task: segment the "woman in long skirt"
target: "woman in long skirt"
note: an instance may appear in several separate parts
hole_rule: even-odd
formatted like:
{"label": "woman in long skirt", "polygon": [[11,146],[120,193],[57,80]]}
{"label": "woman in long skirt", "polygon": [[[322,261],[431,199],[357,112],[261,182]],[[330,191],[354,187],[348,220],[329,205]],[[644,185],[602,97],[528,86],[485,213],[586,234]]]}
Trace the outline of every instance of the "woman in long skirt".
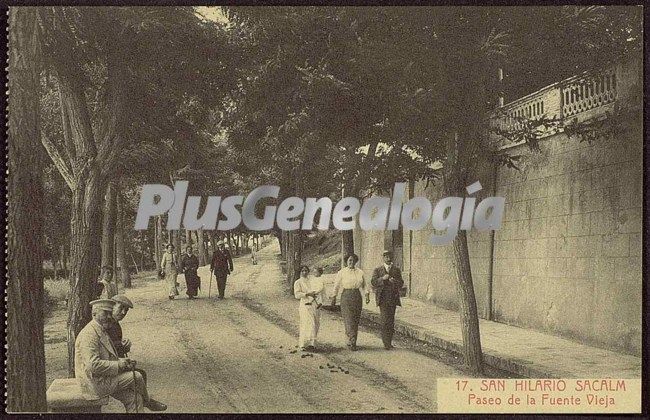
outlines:
{"label": "woman in long skirt", "polygon": [[300,299],[299,310],[300,323],[298,347],[302,350],[315,350],[315,345],[320,323],[320,308],[323,302],[323,296],[324,284],[320,279],[309,277],[310,269],[306,266],[301,266],[301,276],[294,284],[294,294],[295,298]]}
{"label": "woman in long skirt", "polygon": [[172,300],[179,294],[177,287],[177,283],[178,263],[176,256],[173,251],[175,247],[171,244],[169,244],[166,249],[161,262],[161,268],[165,275],[165,280],[167,287],[169,299]]}
{"label": "woman in long skirt", "polygon": [[351,254],[345,257],[346,266],[337,273],[334,287],[332,305],[335,305],[337,296],[340,289],[342,289],[340,306],[345,328],[345,332],[347,337],[347,346],[353,351],[357,350],[356,343],[357,339],[359,322],[362,308],[362,292],[365,293],[365,300],[367,305],[370,300],[370,285],[366,282],[363,271],[355,266],[360,258],[355,254]]}

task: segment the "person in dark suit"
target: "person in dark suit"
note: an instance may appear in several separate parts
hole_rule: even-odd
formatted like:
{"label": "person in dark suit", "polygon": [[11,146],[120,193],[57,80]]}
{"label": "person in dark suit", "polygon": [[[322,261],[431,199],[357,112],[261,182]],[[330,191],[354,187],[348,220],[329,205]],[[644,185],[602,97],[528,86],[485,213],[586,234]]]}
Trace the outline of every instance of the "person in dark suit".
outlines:
{"label": "person in dark suit", "polygon": [[382,339],[385,350],[389,350],[393,348],[392,343],[392,339],[394,331],[394,323],[396,306],[401,306],[400,295],[400,291],[404,284],[400,269],[394,266],[392,260],[392,253],[386,249],[383,253],[384,264],[374,269],[371,279],[371,283],[375,293],[376,303],[380,310],[380,315],[382,327]]}
{"label": "person in dark suit", "polygon": [[215,275],[219,294],[218,299],[224,299],[227,276],[233,271],[233,261],[230,252],[225,247],[224,242],[220,240],[217,243],[217,248],[213,254],[211,262],[211,272]]}
{"label": "person in dark suit", "polygon": [[200,287],[200,278],[197,273],[197,269],[199,268],[199,260],[192,252],[192,246],[186,246],[186,254],[182,256],[180,267],[181,270],[184,274],[187,287],[186,293],[189,299],[194,299],[196,296]]}

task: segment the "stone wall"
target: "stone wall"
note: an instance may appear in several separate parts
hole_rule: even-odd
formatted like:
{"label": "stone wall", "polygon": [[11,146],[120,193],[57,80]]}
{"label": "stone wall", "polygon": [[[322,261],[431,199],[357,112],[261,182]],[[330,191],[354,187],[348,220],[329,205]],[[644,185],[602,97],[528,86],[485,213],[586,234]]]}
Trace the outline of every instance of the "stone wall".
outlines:
{"label": "stone wall", "polygon": [[[468,238],[470,260],[479,315],[486,319],[549,332],[591,344],[637,355],[641,353],[643,148],[642,126],[618,131],[610,138],[602,138],[590,143],[580,141],[555,130],[539,141],[540,151],[530,151],[525,144],[509,148],[508,153],[521,156],[519,169],[480,167],[470,182],[480,181],[484,189],[475,195],[479,201],[486,196],[505,196],[506,203],[502,228],[494,232],[469,231]],[[640,91],[641,67],[637,61],[616,65],[594,77],[576,76],[526,96],[504,107],[506,117],[497,123],[504,128],[518,127],[522,118],[536,118],[541,115],[583,121],[605,118],[625,98],[633,97]],[[403,272],[410,297],[427,301],[448,309],[457,309],[456,279],[451,246],[433,246],[428,242],[433,232],[430,225],[420,231],[403,231]],[[381,264],[381,250],[390,245],[385,232],[362,232],[357,229],[354,235],[364,271]],[[443,197],[442,186],[416,182],[409,196],[425,196],[434,204]]]}
{"label": "stone wall", "polygon": [[514,149],[512,153],[523,152],[526,157],[521,173],[511,169],[500,169],[497,182],[497,194],[506,198],[506,207],[502,229],[494,233],[493,320],[554,332],[595,344],[636,354],[641,353],[641,308],[642,296],[641,245],[643,180],[642,165],[642,133],[638,131],[625,136],[586,144],[560,134],[541,142],[541,153],[531,153]]}
{"label": "stone wall", "polygon": [[[506,204],[502,228],[494,233],[472,230],[468,236],[471,265],[479,313],[482,318],[554,333],[595,345],[639,355],[641,351],[641,265],[642,193],[642,131],[616,138],[602,139],[590,144],[557,134],[540,141],[540,152],[529,151],[525,145],[512,148],[509,153],[523,155],[519,170],[502,168],[487,168],[481,169],[474,179],[481,181],[483,190],[475,195],[480,199],[490,195],[506,197]],[[420,231],[404,231],[403,269],[410,296],[450,309],[458,308],[451,246],[435,247],[427,243],[433,231],[428,227]],[[363,232],[356,230],[355,237],[361,267],[368,272],[381,263],[381,252],[386,246],[385,232]],[[414,196],[425,196],[434,203],[443,197],[441,186],[417,182],[414,188]]]}

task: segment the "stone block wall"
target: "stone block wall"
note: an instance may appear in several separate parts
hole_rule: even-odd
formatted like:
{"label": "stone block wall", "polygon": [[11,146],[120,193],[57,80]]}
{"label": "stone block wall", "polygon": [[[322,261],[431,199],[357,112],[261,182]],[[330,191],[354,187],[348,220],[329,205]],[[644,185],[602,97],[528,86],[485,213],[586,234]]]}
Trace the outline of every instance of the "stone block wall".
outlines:
{"label": "stone block wall", "polygon": [[[640,130],[617,138],[596,140],[592,145],[559,133],[540,141],[541,152],[529,151],[526,146],[513,147],[509,152],[523,156],[519,170],[500,168],[481,168],[473,179],[481,181],[483,190],[476,194],[478,200],[491,195],[506,197],[506,204],[502,228],[494,233],[472,230],[467,237],[479,315],[486,319],[549,332],[602,347],[639,355],[641,351],[642,253],[642,173],[643,136]],[[451,246],[431,246],[428,241],[433,232],[429,226],[419,231],[403,231],[403,269],[410,296],[450,309],[457,309],[456,280]],[[384,247],[384,232],[363,232],[356,230],[355,241],[363,269],[369,271],[381,263],[381,252]],[[425,182],[416,182],[413,195],[426,197],[434,204],[444,196],[440,185],[425,186]]]}

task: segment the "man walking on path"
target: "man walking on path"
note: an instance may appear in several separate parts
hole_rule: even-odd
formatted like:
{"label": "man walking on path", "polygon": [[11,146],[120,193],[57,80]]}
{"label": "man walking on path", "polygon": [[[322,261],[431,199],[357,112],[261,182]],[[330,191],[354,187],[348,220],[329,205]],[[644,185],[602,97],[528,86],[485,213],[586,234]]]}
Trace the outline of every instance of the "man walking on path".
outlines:
{"label": "man walking on path", "polygon": [[377,306],[380,308],[380,316],[382,327],[382,338],[383,344],[386,350],[392,349],[392,339],[394,331],[394,323],[396,306],[401,306],[400,295],[400,291],[403,286],[403,281],[400,269],[392,265],[392,253],[386,249],[383,253],[384,264],[374,269],[371,280],[375,293]]}
{"label": "man walking on path", "polygon": [[217,242],[217,248],[214,253],[212,258],[210,267],[216,278],[219,296],[217,297],[220,299],[224,299],[227,276],[233,271],[233,261],[230,252],[225,247],[224,242],[221,240]]}
{"label": "man walking on path", "polygon": [[197,270],[199,266],[199,262],[197,256],[193,255],[191,246],[186,246],[186,253],[181,260],[181,270],[184,274],[187,287],[186,293],[189,299],[194,299],[196,296],[200,287],[200,279],[197,273]]}

